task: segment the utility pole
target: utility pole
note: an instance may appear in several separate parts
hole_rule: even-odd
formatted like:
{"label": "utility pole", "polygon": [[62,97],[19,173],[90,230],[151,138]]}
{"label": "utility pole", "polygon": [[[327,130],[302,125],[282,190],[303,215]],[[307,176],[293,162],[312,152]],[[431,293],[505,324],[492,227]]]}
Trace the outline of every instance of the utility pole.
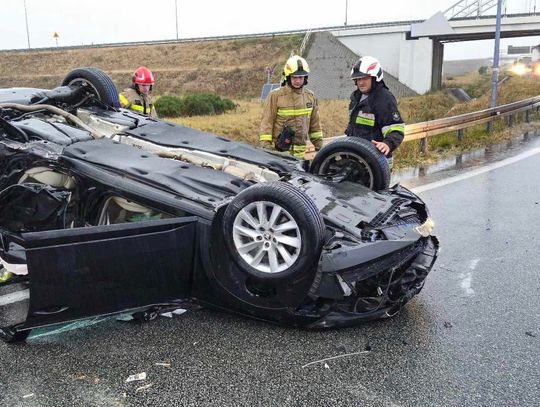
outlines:
{"label": "utility pole", "polygon": [[344,25],[347,26],[348,14],[348,0],[345,0],[345,21]]}
{"label": "utility pole", "polygon": [[178,17],[177,4],[177,0],[175,0],[175,11],[176,27],[176,37],[177,41],[179,39],[178,24]]}
{"label": "utility pole", "polygon": [[[498,0],[497,5],[496,29],[495,36],[495,42],[493,63],[492,74],[492,85],[491,104],[491,108],[496,107],[497,101],[497,86],[498,82],[499,60],[500,34],[501,20],[501,16],[502,0]],[[487,130],[490,132],[492,127],[492,122],[488,122]]]}
{"label": "utility pole", "polygon": [[29,50],[31,48],[30,43],[29,31],[28,20],[26,4],[26,0],[23,0],[25,16],[26,23],[26,27],[27,37],[28,46]]}

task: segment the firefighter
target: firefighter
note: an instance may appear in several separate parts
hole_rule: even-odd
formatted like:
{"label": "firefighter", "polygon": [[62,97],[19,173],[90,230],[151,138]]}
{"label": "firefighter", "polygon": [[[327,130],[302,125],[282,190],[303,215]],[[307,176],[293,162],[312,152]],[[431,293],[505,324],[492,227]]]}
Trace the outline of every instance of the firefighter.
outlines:
{"label": "firefighter", "polygon": [[364,56],[353,65],[350,76],[357,88],[351,95],[349,107],[349,122],[345,134],[350,136],[363,138],[372,142],[378,150],[382,152],[388,159],[390,166],[392,165],[392,152],[403,142],[405,125],[398,109],[396,99],[383,81],[383,70],[378,60],[370,56]]}
{"label": "firefighter", "polygon": [[309,139],[318,151],[322,146],[322,140],[323,136],[320,122],[318,104],[313,92],[305,88],[309,73],[309,67],[305,59],[294,54],[287,61],[283,70],[281,87],[270,92],[265,104],[260,129],[260,142],[263,147],[274,148],[279,151],[287,151],[296,157],[303,158],[306,150],[306,143]]}
{"label": "firefighter", "polygon": [[142,66],[136,69],[132,77],[132,85],[119,94],[120,103],[123,108],[130,109],[138,113],[146,115],[157,119],[157,114],[150,95],[154,82],[154,77],[151,71],[146,67]]}

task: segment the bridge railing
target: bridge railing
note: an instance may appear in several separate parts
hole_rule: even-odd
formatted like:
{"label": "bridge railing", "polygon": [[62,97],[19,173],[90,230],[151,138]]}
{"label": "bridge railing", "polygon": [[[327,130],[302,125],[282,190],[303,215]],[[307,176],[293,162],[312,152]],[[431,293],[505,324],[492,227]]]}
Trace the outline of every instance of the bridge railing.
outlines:
{"label": "bridge railing", "polygon": [[[525,112],[525,121],[529,122],[529,114],[531,110],[540,108],[540,96],[536,96],[531,98],[483,110],[450,117],[405,125],[405,137],[403,141],[420,140],[420,149],[424,151],[426,139],[431,136],[457,131],[457,135],[460,140],[463,136],[463,129],[489,122],[502,117],[508,117],[510,126],[514,115],[521,112]],[[323,145],[348,136],[340,135],[323,139]],[[313,145],[308,145],[306,152],[306,159],[311,159],[315,152]]]}

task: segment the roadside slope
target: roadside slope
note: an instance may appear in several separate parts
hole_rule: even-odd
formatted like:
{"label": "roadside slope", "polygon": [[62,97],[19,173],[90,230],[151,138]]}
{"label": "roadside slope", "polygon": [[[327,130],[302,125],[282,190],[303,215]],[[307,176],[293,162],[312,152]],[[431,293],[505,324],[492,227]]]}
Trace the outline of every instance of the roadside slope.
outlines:
{"label": "roadside slope", "polygon": [[78,67],[91,66],[102,69],[111,76],[120,89],[129,85],[131,75],[137,66],[146,65],[153,71],[156,77],[155,93],[159,95],[164,94],[178,94],[208,91],[231,97],[256,97],[260,95],[262,84],[266,82],[266,67],[278,66],[274,72],[274,80],[279,80],[280,68],[293,49],[298,49],[303,35],[291,35],[247,39],[183,42],[171,44],[147,45],[104,48],[89,48],[48,50],[44,51],[13,51],[0,53],[0,87],[27,87],[52,88],[59,85],[69,71]]}

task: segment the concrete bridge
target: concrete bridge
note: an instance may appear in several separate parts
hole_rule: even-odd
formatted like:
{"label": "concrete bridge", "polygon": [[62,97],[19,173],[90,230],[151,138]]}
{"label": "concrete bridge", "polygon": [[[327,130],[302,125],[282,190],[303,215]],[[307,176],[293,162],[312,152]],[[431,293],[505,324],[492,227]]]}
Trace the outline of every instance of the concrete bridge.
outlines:
{"label": "concrete bridge", "polygon": [[[497,3],[493,0],[463,0],[445,12],[447,17],[440,11],[426,21],[408,21],[336,27],[325,29],[350,51],[349,55],[341,49],[336,48],[337,55],[332,55],[332,49],[321,50],[317,42],[330,41],[315,34],[314,47],[310,49],[306,56],[311,63],[314,73],[319,69],[328,73],[333,70],[341,72],[341,76],[346,75],[355,58],[362,55],[373,55],[380,60],[389,80],[396,83],[389,88],[399,93],[395,96],[405,96],[416,93],[421,94],[441,86],[444,43],[491,39],[495,38],[496,15],[479,15],[493,8]],[[524,13],[501,16],[501,38],[518,37],[540,35],[540,15],[533,13]],[[317,93],[319,85],[315,77],[312,82],[312,87]],[[337,62],[326,62],[322,60],[337,58]],[[327,83],[332,81],[325,75]],[[343,96],[335,94],[332,98]],[[333,67],[325,66],[331,63]],[[320,98],[325,98],[323,93]]]}
{"label": "concrete bridge", "polygon": [[[441,85],[444,43],[449,42],[493,39],[495,35],[496,17],[487,17],[454,19],[449,21],[445,19],[442,13],[437,13],[431,18],[422,22],[414,21],[365,26],[348,27],[330,31],[334,36],[355,53],[359,55],[373,55],[379,58],[385,69],[403,83],[418,93],[422,94]],[[501,38],[540,35],[540,15],[506,15],[501,20]]]}

